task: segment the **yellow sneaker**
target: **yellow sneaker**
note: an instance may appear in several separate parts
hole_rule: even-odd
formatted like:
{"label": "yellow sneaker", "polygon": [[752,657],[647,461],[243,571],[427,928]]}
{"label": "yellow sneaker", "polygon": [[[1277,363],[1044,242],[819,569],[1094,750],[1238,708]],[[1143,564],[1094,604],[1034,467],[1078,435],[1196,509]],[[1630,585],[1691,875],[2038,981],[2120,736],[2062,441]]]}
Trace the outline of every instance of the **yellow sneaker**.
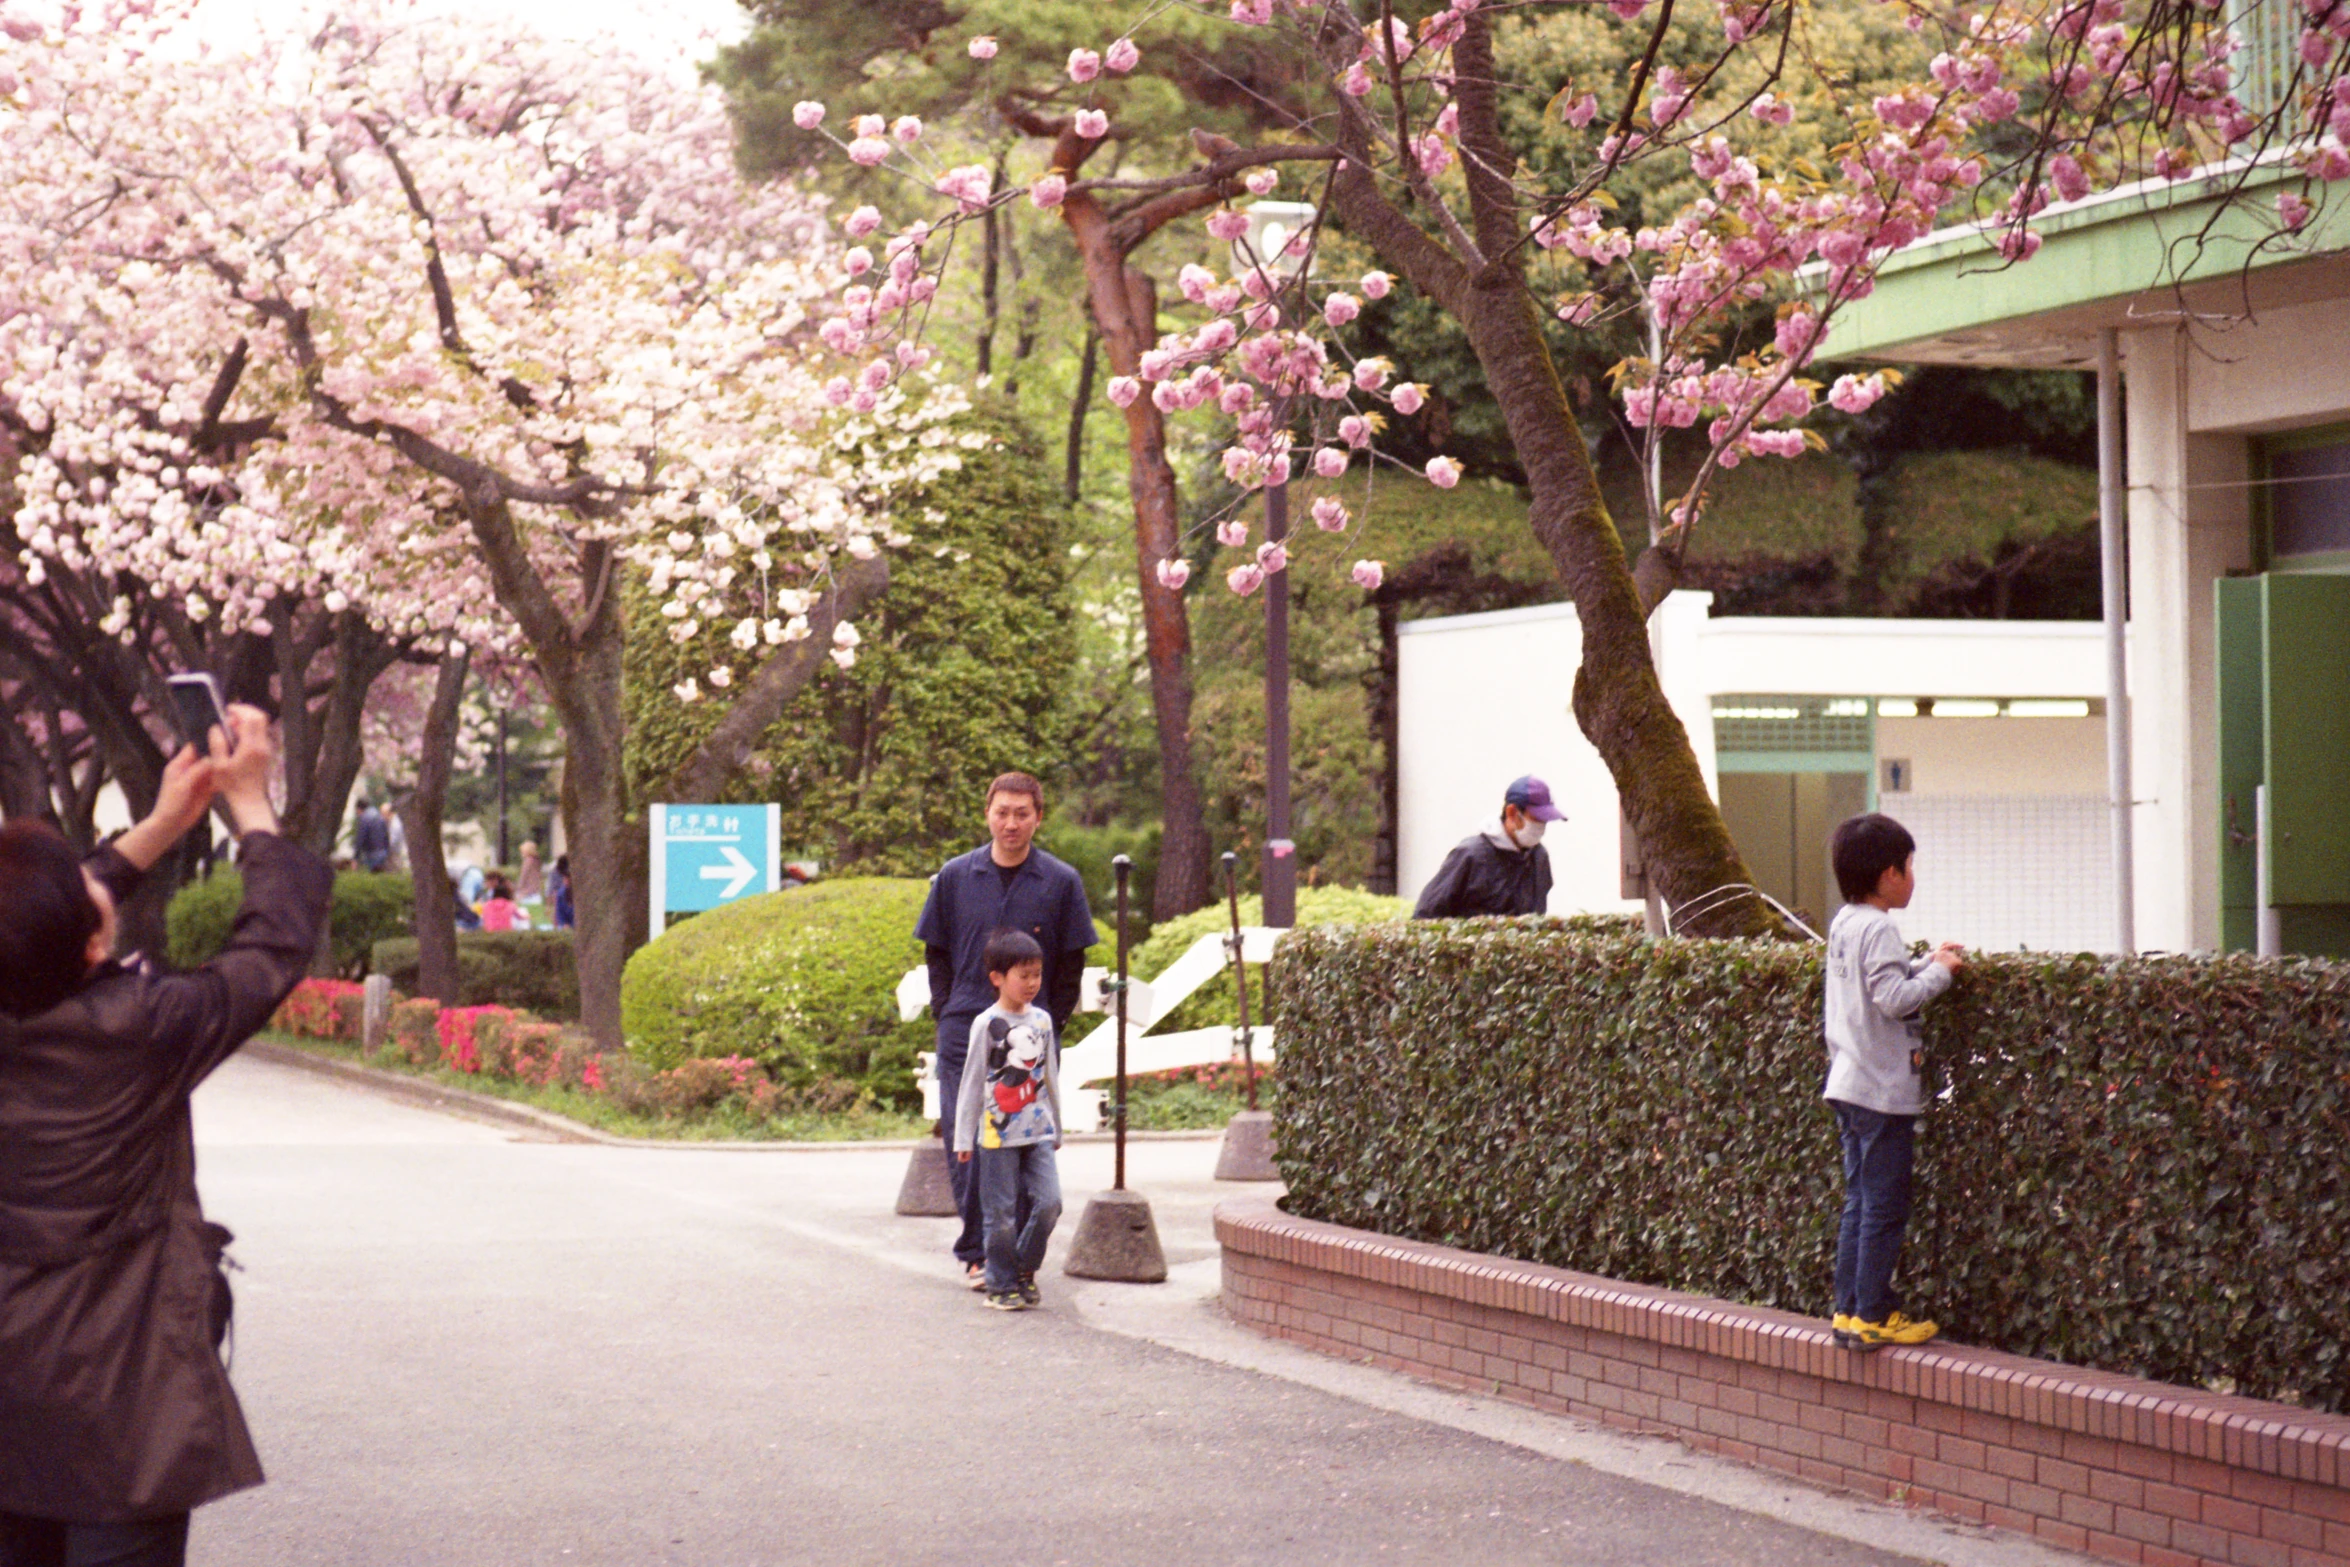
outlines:
{"label": "yellow sneaker", "polygon": [[1860,1320],[1856,1316],[1839,1312],[1832,1314],[1832,1341],[1837,1347],[1851,1349],[1862,1347],[1859,1335]]}
{"label": "yellow sneaker", "polygon": [[1938,1325],[1934,1321],[1909,1319],[1901,1311],[1892,1311],[1883,1322],[1858,1321],[1853,1328],[1863,1348],[1872,1349],[1887,1346],[1915,1346],[1930,1341],[1939,1333]]}

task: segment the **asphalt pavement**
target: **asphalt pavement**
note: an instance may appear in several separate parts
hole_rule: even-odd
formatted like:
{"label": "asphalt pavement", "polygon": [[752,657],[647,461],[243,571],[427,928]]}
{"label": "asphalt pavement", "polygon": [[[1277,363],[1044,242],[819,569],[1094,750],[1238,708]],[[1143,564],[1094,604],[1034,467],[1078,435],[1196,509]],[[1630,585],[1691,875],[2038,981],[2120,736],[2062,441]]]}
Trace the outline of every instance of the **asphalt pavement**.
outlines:
{"label": "asphalt pavement", "polygon": [[[1130,1150],[1129,1183],[1152,1197],[1175,1278],[1165,1286],[1078,1285],[1047,1264],[1044,1310],[1006,1315],[983,1310],[945,1254],[951,1223],[892,1215],[903,1150],[748,1151],[594,1146],[412,1106],[281,1065],[238,1059],[197,1098],[200,1179],[210,1213],[237,1231],[235,1373],[271,1482],[199,1513],[190,1558],[201,1567],[490,1567],[526,1563],[755,1567],[788,1563],[1222,1563],[1895,1564],[2030,1567],[2075,1560],[2016,1539],[1956,1528],[1688,1453],[1265,1342],[1215,1308],[1213,1140],[1144,1142]],[[1065,1240],[1088,1193],[1109,1184],[1109,1149],[1095,1143],[1064,1150]]]}

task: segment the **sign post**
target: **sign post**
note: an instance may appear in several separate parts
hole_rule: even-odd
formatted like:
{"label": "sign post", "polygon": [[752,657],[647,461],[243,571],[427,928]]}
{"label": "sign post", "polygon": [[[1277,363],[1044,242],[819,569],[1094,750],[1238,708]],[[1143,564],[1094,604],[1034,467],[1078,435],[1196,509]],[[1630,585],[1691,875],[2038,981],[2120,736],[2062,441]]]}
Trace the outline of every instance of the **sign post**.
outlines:
{"label": "sign post", "polygon": [[662,804],[652,806],[650,857],[650,936],[661,936],[670,913],[705,911],[773,890],[780,886],[780,805],[774,804],[741,806]]}

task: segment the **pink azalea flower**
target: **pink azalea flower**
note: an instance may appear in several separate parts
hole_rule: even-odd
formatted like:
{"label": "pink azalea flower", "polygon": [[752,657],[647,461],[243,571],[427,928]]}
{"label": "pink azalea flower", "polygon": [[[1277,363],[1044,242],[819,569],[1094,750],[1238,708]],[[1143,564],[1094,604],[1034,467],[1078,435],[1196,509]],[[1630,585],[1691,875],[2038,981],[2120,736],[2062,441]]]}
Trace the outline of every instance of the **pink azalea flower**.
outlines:
{"label": "pink azalea flower", "polygon": [[1347,508],[1333,496],[1322,496],[1314,501],[1311,510],[1312,519],[1320,530],[1332,532],[1343,531],[1350,520]]}
{"label": "pink azalea flower", "polygon": [[1140,50],[1131,37],[1121,37],[1114,42],[1105,53],[1103,62],[1109,70],[1122,74],[1133,70],[1139,62]]}
{"label": "pink azalea flower", "polygon": [[1462,470],[1459,464],[1449,457],[1440,456],[1430,460],[1426,466],[1425,473],[1429,481],[1439,488],[1448,489],[1455,487],[1460,481]]}
{"label": "pink azalea flower", "polygon": [[985,61],[994,58],[998,51],[998,40],[992,35],[979,35],[970,39],[967,45],[967,52],[972,59]]}
{"label": "pink azalea flower", "polygon": [[795,125],[804,130],[813,130],[822,124],[826,112],[825,106],[822,102],[804,100],[795,104],[793,115]]}
{"label": "pink azalea flower", "polygon": [[1383,561],[1364,559],[1355,561],[1350,574],[1353,581],[1366,591],[1376,591],[1383,583]]}
{"label": "pink azalea flower", "polygon": [[1078,48],[1071,51],[1067,63],[1067,73],[1072,81],[1081,84],[1094,80],[1100,72],[1102,62],[1100,53],[1091,49]]}

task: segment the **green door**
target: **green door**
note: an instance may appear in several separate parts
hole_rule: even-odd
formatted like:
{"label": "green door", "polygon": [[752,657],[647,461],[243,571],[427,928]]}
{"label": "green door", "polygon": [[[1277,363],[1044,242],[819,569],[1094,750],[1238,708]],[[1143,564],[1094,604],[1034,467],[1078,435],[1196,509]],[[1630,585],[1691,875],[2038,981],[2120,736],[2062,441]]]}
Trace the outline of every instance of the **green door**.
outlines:
{"label": "green door", "polygon": [[2264,759],[2273,841],[2267,846],[2273,899],[2279,908],[2285,951],[2350,957],[2350,575],[2272,572],[2258,580],[2263,591],[2262,643]]}

